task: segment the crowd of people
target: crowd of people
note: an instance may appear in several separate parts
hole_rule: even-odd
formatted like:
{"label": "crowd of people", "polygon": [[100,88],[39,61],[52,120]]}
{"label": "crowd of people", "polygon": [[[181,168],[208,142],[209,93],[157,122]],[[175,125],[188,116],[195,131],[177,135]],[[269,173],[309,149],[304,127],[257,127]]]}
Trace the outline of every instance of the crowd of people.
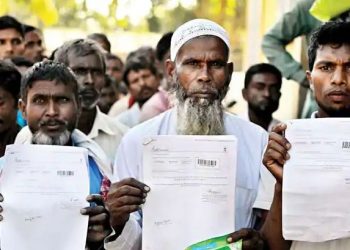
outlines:
{"label": "crowd of people", "polygon": [[[67,41],[49,55],[45,55],[43,32],[35,27],[23,24],[11,16],[1,16],[0,21],[0,156],[4,156],[7,144],[37,144],[82,147],[88,150],[88,166],[90,185],[90,195],[86,198],[97,205],[80,209],[81,214],[89,216],[86,249],[107,249],[140,250],[142,246],[142,213],[139,207],[147,201],[147,194],[153,190],[143,181],[143,157],[142,144],[144,136],[163,135],[234,135],[238,140],[237,151],[237,175],[235,197],[235,231],[227,235],[227,243],[243,240],[242,249],[350,249],[350,242],[348,238],[319,243],[286,241],[282,234],[282,194],[283,166],[290,157],[288,151],[292,146],[284,136],[286,125],[273,118],[273,114],[278,108],[281,95],[282,76],[288,73],[291,78],[300,74],[299,82],[310,87],[318,105],[316,111],[312,113],[312,118],[335,117],[350,117],[350,23],[337,21],[315,24],[308,49],[309,68],[304,75],[289,67],[290,72],[280,70],[272,64],[260,63],[253,65],[246,71],[242,94],[247,103],[247,111],[237,115],[226,111],[221,103],[228,91],[235,65],[230,60],[230,41],[226,30],[215,22],[205,19],[195,19],[178,26],[175,31],[164,34],[155,48],[143,47],[129,53],[125,61],[111,52],[111,44],[105,34],[95,33],[84,38]],[[0,170],[5,162],[0,157]],[[0,196],[0,201],[6,202],[6,197]],[[0,221],[4,219],[1,214],[2,210],[0,206]]]}

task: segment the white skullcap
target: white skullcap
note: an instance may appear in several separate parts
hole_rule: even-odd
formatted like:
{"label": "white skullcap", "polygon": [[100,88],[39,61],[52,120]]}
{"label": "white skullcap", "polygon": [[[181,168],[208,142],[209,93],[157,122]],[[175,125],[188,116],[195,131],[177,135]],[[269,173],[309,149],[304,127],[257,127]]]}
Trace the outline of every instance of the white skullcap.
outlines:
{"label": "white skullcap", "polygon": [[206,19],[195,19],[185,23],[177,28],[173,34],[171,41],[170,56],[171,60],[174,61],[179,50],[185,43],[191,39],[201,36],[206,35],[210,35],[215,36],[221,39],[228,47],[230,49],[229,37],[225,29],[216,23],[210,20]]}

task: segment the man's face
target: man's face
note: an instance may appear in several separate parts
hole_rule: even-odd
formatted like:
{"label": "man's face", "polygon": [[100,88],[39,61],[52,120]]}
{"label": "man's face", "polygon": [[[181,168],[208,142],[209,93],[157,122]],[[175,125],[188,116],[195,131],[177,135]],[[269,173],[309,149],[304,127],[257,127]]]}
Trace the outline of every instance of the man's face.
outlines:
{"label": "man's face", "polygon": [[250,82],[248,84],[247,88],[243,89],[242,93],[244,98],[248,103],[249,109],[254,111],[257,113],[264,115],[270,115],[278,109],[280,96],[281,96],[280,89],[281,85],[277,76],[271,73],[266,72],[264,73],[258,73],[253,75]]}
{"label": "man's face", "polygon": [[110,108],[114,103],[117,99],[117,97],[116,92],[114,87],[110,85],[111,86],[104,87],[102,88],[101,93],[99,100],[98,105],[101,111],[107,114]]}
{"label": "man's face", "polygon": [[0,32],[0,60],[11,58],[22,55],[24,50],[24,46],[23,39],[19,32],[12,28],[8,28],[10,29],[1,29]]}
{"label": "man's face", "polygon": [[17,108],[17,102],[9,92],[0,87],[0,134],[15,126],[16,126],[16,119],[17,111],[16,106]]}
{"label": "man's face", "polygon": [[148,69],[140,69],[142,70],[135,71],[133,70],[129,71],[128,75],[127,75],[129,86],[128,85],[130,94],[134,97],[137,102],[144,102],[146,101],[158,91],[158,89],[160,81],[159,77],[152,73],[152,71]]}
{"label": "man's face", "polygon": [[28,89],[26,100],[20,100],[20,107],[24,117],[27,121],[29,127],[33,135],[33,143],[41,144],[66,145],[70,138],[70,134],[76,126],[79,113],[79,104],[74,94],[74,89],[72,84],[65,84],[54,81],[41,80],[34,83],[32,87]]}
{"label": "man's face", "polygon": [[178,52],[175,62],[167,61],[167,72],[173,79],[177,86],[176,96],[179,102],[178,108],[184,112],[178,112],[178,132],[186,134],[223,134],[222,108],[221,103],[227,92],[233,69],[233,63],[227,63],[228,59],[228,49],[223,41],[213,36],[206,36],[193,39],[185,43]]}
{"label": "man's face", "polygon": [[39,31],[35,30],[32,31],[25,34],[25,49],[23,55],[25,57],[31,61],[33,62],[37,62],[42,61],[43,57],[44,47],[43,48],[42,36]]}
{"label": "man's face", "polygon": [[115,83],[119,83],[122,81],[123,73],[123,67],[122,63],[118,60],[114,59],[110,59],[106,61],[107,72],[105,72],[117,82]]}
{"label": "man's face", "polygon": [[317,51],[314,65],[311,72],[307,72],[307,76],[309,80],[311,89],[313,89],[316,100],[319,106],[319,110],[318,115],[321,117],[350,117],[350,45],[323,45]]}
{"label": "man's face", "polygon": [[82,106],[83,109],[91,109],[95,108],[99,98],[100,92],[102,88],[105,84],[105,73],[102,59],[98,55],[92,54],[85,56],[77,56],[73,53],[69,53],[68,56],[69,66],[73,71],[76,75],[79,86],[79,94],[81,98]]}

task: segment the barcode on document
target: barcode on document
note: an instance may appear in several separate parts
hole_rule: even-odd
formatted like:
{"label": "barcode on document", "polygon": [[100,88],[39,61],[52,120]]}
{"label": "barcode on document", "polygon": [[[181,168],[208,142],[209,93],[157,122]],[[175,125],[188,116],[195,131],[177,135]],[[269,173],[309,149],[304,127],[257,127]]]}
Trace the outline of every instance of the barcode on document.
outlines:
{"label": "barcode on document", "polygon": [[197,159],[197,163],[199,166],[212,167],[216,167],[217,165],[217,161],[215,160],[198,159]]}
{"label": "barcode on document", "polygon": [[350,148],[350,141],[344,141],[342,142],[342,146],[343,150],[345,148]]}
{"label": "barcode on document", "polygon": [[58,170],[57,173],[58,176],[74,176],[74,171],[64,170]]}

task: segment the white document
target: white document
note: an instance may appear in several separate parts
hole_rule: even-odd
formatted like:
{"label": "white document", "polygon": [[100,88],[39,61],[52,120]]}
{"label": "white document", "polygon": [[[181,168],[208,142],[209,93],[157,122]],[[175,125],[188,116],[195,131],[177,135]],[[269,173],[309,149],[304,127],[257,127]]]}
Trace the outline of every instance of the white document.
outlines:
{"label": "white document", "polygon": [[287,122],[287,129],[285,135],[293,147],[289,152],[291,157],[284,166],[283,181],[283,234],[286,240],[290,240],[314,242],[320,242],[347,237],[350,237],[350,124],[350,119],[343,118],[324,118],[320,119],[316,119],[294,120]]}
{"label": "white document", "polygon": [[144,176],[144,182],[150,186],[151,190],[147,197],[143,210],[143,237],[142,242],[144,250],[183,250],[193,244],[211,238],[234,232],[235,212],[235,193],[237,154],[237,139],[233,136],[155,136],[144,140],[143,162]]}
{"label": "white document", "polygon": [[87,154],[86,149],[76,147],[60,146],[28,145],[10,145],[6,149],[4,166],[0,180],[0,191],[5,199],[2,203],[4,220],[0,224],[1,250],[17,250],[21,249],[30,250],[81,250],[85,249],[88,221],[88,216],[80,215],[80,209],[90,205],[85,201],[89,193],[89,184]]}

